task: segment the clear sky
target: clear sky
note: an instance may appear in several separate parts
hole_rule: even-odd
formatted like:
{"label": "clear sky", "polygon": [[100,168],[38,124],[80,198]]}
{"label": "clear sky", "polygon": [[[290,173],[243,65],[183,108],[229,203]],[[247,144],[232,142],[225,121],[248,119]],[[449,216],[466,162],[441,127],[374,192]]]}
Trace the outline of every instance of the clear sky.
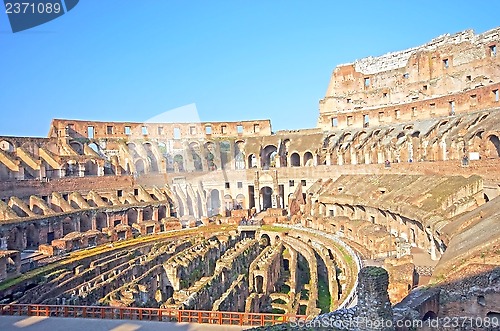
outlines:
{"label": "clear sky", "polygon": [[423,44],[440,35],[470,29],[480,33],[500,25],[500,1],[436,0],[403,1],[265,0],[198,0],[82,0],[75,8],[61,17],[38,27],[13,34],[2,3],[0,15],[0,135],[47,136],[51,118],[66,118],[111,121],[145,121],[167,110],[195,103],[201,121],[231,121],[257,119],[271,119],[274,130],[315,127],[318,114],[318,101],[324,96],[332,70],[338,65],[371,55],[375,56]]}

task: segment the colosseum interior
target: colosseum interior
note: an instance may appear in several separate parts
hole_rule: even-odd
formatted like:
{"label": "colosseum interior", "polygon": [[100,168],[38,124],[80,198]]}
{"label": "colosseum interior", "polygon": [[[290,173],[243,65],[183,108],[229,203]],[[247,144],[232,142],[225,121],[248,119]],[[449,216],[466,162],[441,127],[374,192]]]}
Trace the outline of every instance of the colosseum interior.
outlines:
{"label": "colosseum interior", "polygon": [[[317,128],[273,132],[270,120],[244,120],[237,122],[169,123],[100,122],[53,118],[47,138],[0,136],[0,303],[3,310],[14,304],[143,307],[188,310],[286,314],[316,318],[326,313],[389,314],[394,320],[440,318],[451,316],[500,318],[500,53],[500,27],[477,35],[471,30],[439,37],[422,46],[337,66],[333,71],[324,99],[320,100]],[[384,267],[385,287],[363,270],[371,267]],[[389,309],[370,309],[370,294],[390,302]]]}

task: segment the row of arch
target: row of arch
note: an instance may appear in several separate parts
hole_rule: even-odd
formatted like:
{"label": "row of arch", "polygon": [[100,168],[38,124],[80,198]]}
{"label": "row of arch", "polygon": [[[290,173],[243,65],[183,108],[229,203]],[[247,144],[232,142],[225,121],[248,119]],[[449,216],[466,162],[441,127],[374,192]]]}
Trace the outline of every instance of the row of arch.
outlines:
{"label": "row of arch", "polygon": [[133,207],[123,211],[111,212],[98,211],[96,212],[77,212],[68,216],[54,217],[49,221],[43,219],[37,222],[31,222],[28,224],[19,224],[11,226],[10,229],[5,226],[0,233],[0,249],[16,250],[37,249],[39,245],[44,244],[50,245],[53,240],[62,238],[71,233],[76,232],[85,232],[93,230],[102,231],[108,228],[112,228],[125,225],[126,226],[135,227],[142,222],[155,221],[157,222],[169,216],[168,206],[162,205],[156,206]]}

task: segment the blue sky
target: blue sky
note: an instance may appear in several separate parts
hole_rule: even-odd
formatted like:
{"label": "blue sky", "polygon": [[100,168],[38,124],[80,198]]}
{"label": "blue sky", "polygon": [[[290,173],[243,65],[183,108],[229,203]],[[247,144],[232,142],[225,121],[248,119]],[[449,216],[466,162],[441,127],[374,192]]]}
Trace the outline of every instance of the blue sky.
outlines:
{"label": "blue sky", "polygon": [[3,5],[0,14],[0,135],[46,136],[52,118],[66,118],[109,121],[145,121],[167,110],[195,103],[201,121],[231,121],[257,119],[271,119],[274,130],[315,127],[318,113],[318,101],[324,96],[332,70],[339,64],[420,45],[439,35],[473,29],[478,33],[497,27],[499,23],[500,1],[359,1],[229,0],[225,1],[151,0],[82,0],[74,9],[61,17],[36,28],[12,34]]}

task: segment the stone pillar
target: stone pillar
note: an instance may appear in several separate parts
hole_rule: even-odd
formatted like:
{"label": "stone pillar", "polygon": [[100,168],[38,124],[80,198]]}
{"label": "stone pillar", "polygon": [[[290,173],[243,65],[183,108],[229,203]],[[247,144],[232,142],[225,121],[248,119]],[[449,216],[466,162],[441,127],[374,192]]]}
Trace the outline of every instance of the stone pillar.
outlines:
{"label": "stone pillar", "polygon": [[433,236],[429,236],[430,246],[430,256],[433,261],[437,261],[439,259],[437,255],[435,242]]}
{"label": "stone pillar", "polygon": [[85,164],[79,163],[78,164],[78,177],[84,177],[85,175]]}
{"label": "stone pillar", "polygon": [[391,331],[395,330],[393,323],[393,313],[387,290],[388,289],[389,277],[388,273],[384,268],[376,267],[366,267],[361,269],[358,275],[358,281],[357,290],[358,302],[356,316],[357,325],[359,330],[370,331]]}
{"label": "stone pillar", "polygon": [[97,176],[104,176],[104,167],[98,164],[97,167]]}
{"label": "stone pillar", "polygon": [[219,190],[219,202],[220,200],[219,214],[223,216],[226,216],[226,205],[224,197],[224,190]]}
{"label": "stone pillar", "polygon": [[7,250],[7,238],[5,237],[1,237],[0,240],[0,250]]}
{"label": "stone pillar", "polygon": [[25,177],[24,172],[24,167],[20,166],[17,168],[19,169],[17,173],[16,174],[16,180],[24,180]]}
{"label": "stone pillar", "polygon": [[153,212],[152,219],[154,221],[159,221],[158,215],[159,209],[158,207],[151,207],[153,208]]}

